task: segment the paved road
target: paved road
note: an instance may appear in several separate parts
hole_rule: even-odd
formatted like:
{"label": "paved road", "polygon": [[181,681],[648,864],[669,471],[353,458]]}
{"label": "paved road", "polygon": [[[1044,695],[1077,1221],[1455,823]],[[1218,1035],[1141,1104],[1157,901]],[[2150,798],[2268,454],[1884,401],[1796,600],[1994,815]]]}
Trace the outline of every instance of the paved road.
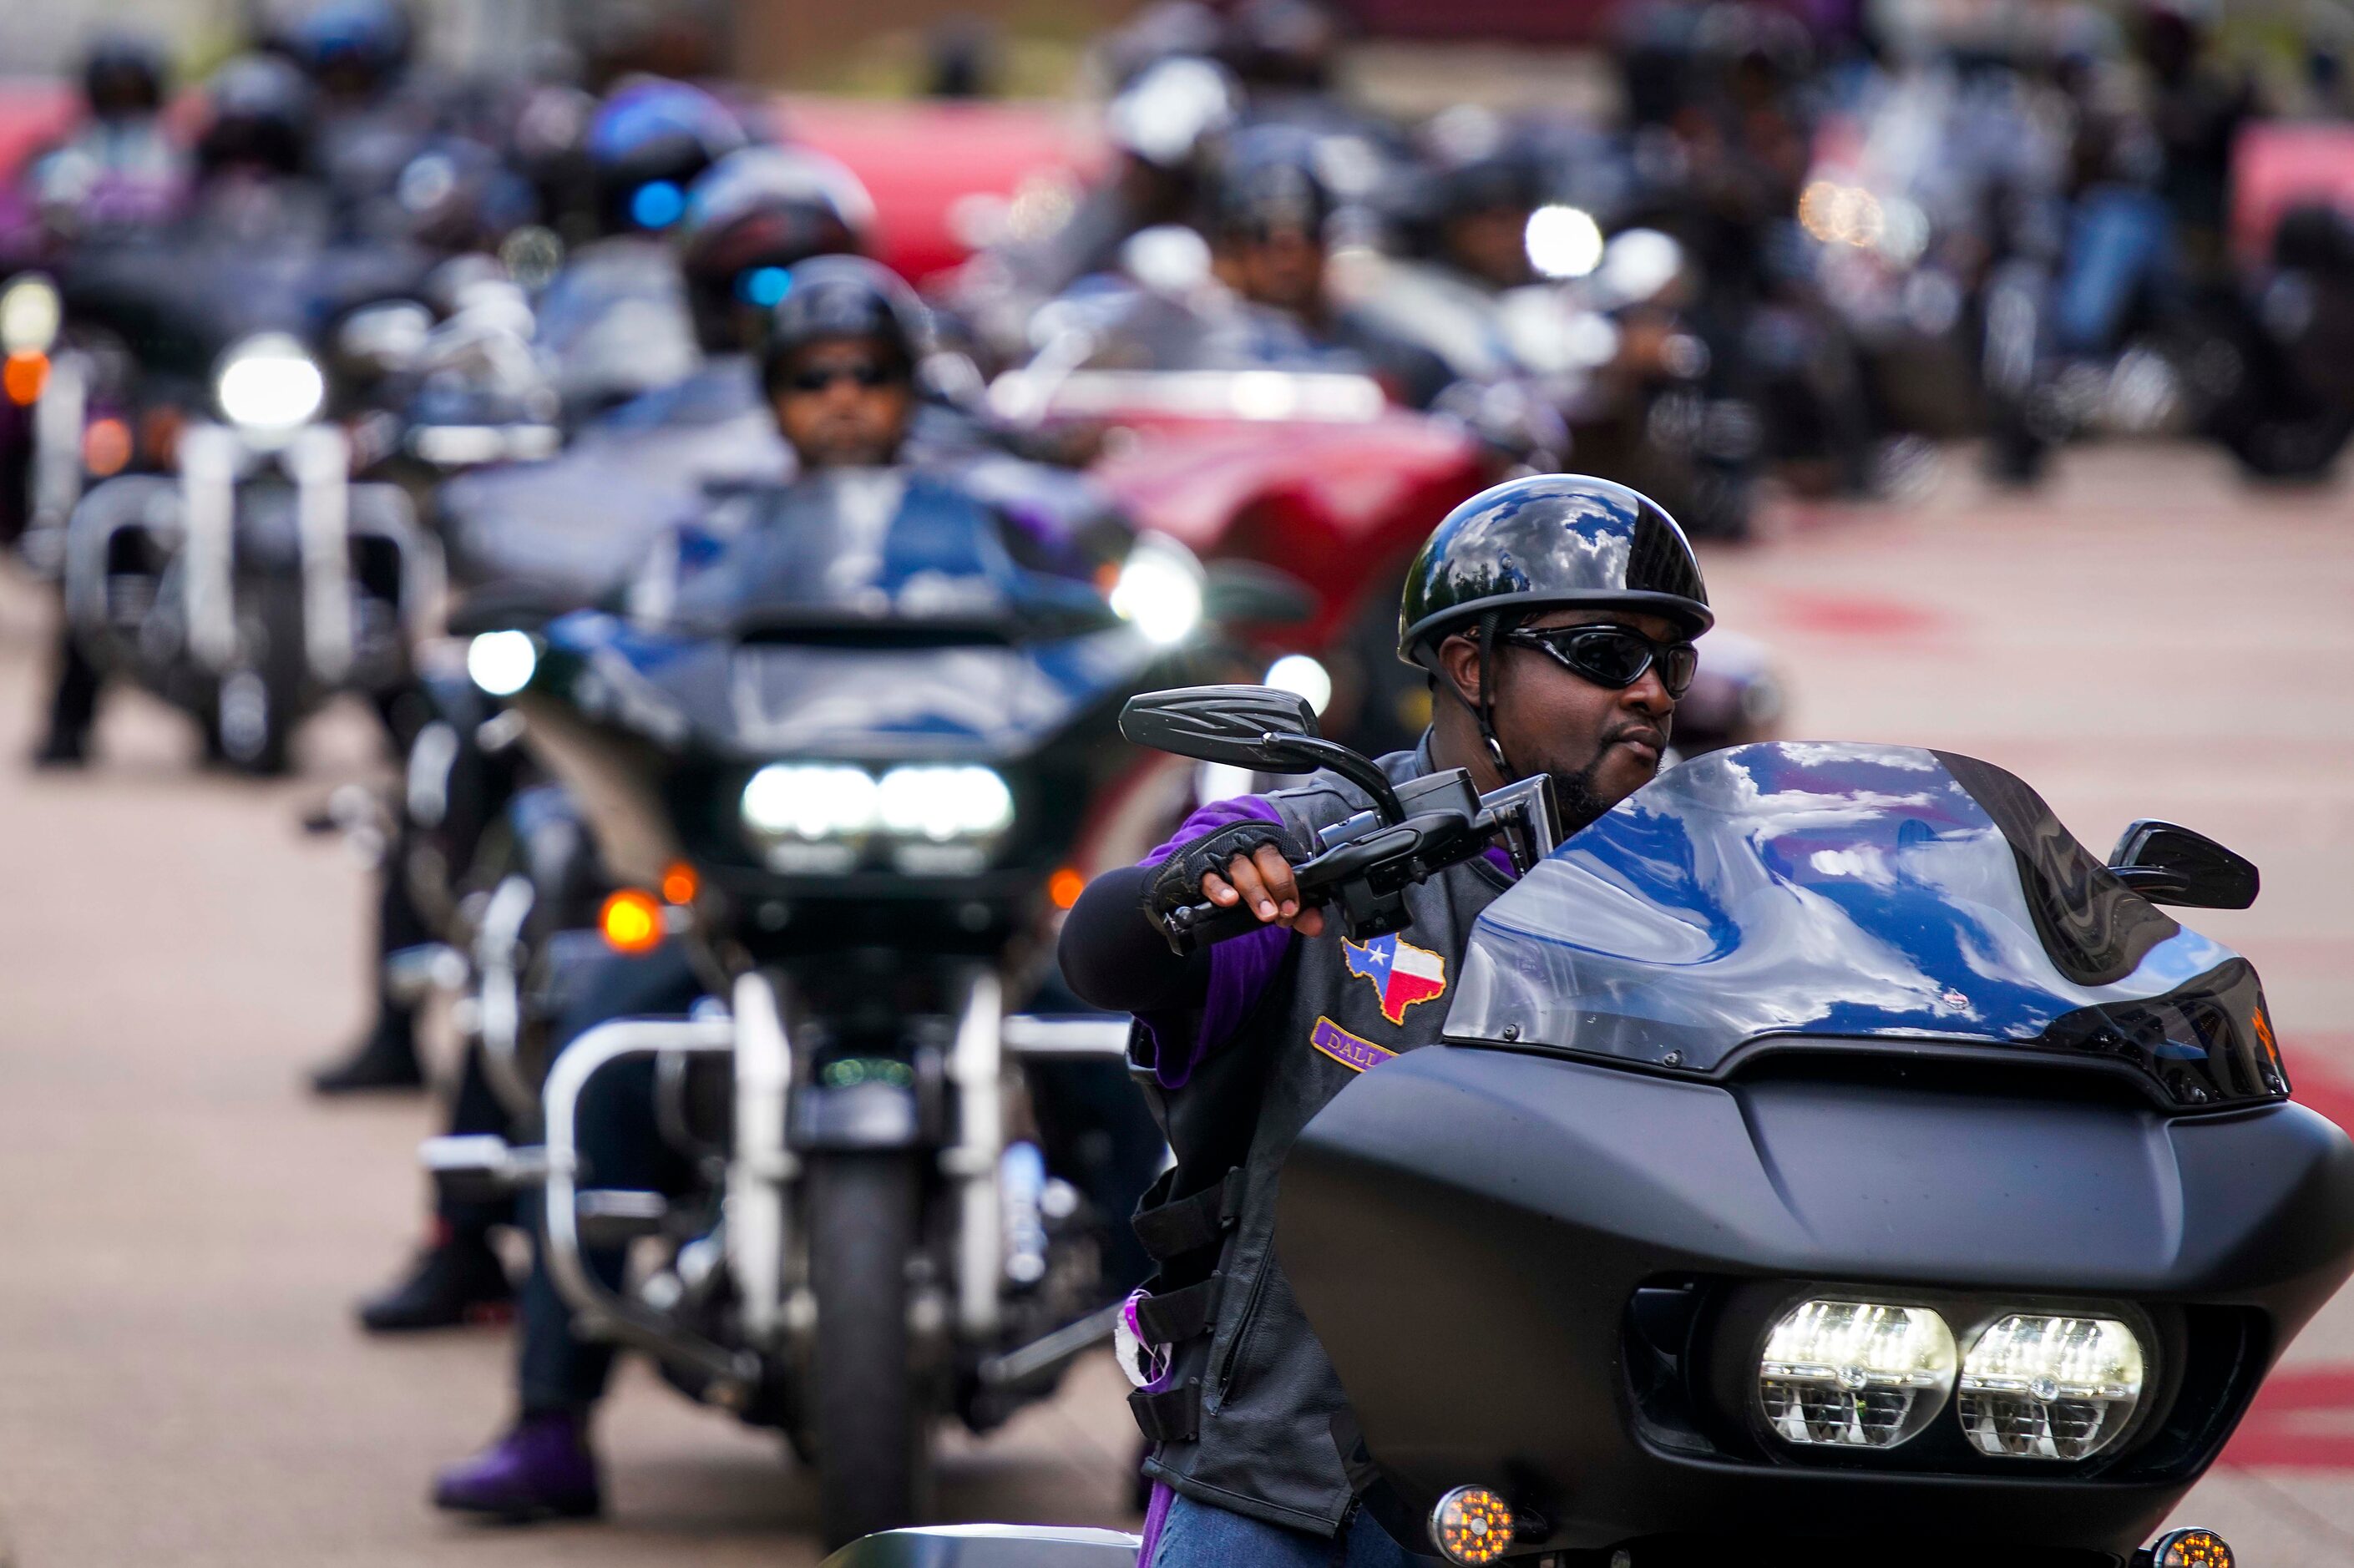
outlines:
{"label": "paved road", "polygon": [[[12,1205],[0,1275],[0,1519],[25,1568],[410,1564],[808,1563],[812,1497],[769,1438],[684,1405],[642,1374],[627,1378],[604,1425],[614,1520],[545,1531],[478,1531],[439,1520],[423,1502],[429,1468],[485,1437],[506,1415],[504,1340],[485,1331],[394,1346],[365,1342],[348,1325],[349,1300],[386,1275],[419,1208],[409,1153],[427,1119],[417,1103],[319,1107],[296,1092],[297,1073],[360,1022],[363,883],[339,846],[299,836],[296,821],[329,784],[371,768],[366,727],[340,715],[313,728],[303,778],[267,789],[192,773],[188,737],[167,714],[132,699],[109,711],[102,767],[86,778],[31,777],[5,764],[29,743],[46,625],[39,599],[10,584],[0,596],[0,1188]],[[2032,502],[1988,495],[1959,471],[1915,510],[1796,514],[1773,543],[1709,562],[1724,618],[1780,648],[1797,694],[1794,733],[1931,743],[1975,753],[2023,773],[2096,849],[2134,815],[2169,816],[2216,833],[2264,865],[2261,907],[2199,921],[2258,962],[2306,1097],[2354,1118],[2354,497],[2250,494],[2200,453],[2115,449],[2078,457]],[[2252,1568],[2317,1568],[2354,1559],[2354,1304],[2340,1301],[2292,1351],[2276,1396],[2184,1512],[2226,1529]],[[953,1446],[945,1499],[967,1515],[1119,1522],[1128,1433],[1108,1368],[1091,1364],[1065,1398],[985,1443]]]}

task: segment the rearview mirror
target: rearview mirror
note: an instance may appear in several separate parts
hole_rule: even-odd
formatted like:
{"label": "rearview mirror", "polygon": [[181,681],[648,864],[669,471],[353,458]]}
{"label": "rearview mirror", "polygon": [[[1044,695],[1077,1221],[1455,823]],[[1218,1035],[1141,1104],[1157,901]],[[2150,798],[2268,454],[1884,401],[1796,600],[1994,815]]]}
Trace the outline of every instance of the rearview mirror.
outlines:
{"label": "rearview mirror", "polygon": [[1299,694],[1267,686],[1216,685],[1182,688],[1140,694],[1128,700],[1119,718],[1120,732],[1131,743],[1206,761],[1277,773],[1309,772],[1325,764],[1310,748],[1284,746],[1286,736],[1313,740],[1318,735],[1314,708]]}
{"label": "rearview mirror", "polygon": [[2254,863],[2205,835],[2179,825],[2157,820],[2142,820],[2130,823],[2108,859],[2109,869],[2130,888],[2153,902],[2186,906],[2218,908],[2246,908],[2253,903],[2259,891],[2259,873]]}

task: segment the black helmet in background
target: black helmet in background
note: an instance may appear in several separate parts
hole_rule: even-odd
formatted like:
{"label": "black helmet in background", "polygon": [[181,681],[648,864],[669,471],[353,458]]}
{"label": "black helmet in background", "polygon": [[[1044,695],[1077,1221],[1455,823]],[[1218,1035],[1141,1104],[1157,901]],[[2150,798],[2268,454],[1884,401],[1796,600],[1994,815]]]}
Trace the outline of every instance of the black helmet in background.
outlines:
{"label": "black helmet in background", "polygon": [[143,118],[160,112],[168,90],[168,68],[163,50],[149,39],[127,34],[111,33],[93,38],[84,52],[80,75],[84,103],[92,117],[101,122]]}
{"label": "black helmet in background", "polygon": [[1334,208],[1331,194],[1318,167],[1318,142],[1311,132],[1289,125],[1266,124],[1246,130],[1230,138],[1219,165],[1209,205],[1213,234],[1258,238],[1276,232],[1299,232],[1320,238]]}
{"label": "black helmet in background", "polygon": [[583,148],[594,187],[600,229],[607,234],[655,233],[668,230],[685,215],[687,188],[719,159],[745,146],[748,140],[741,122],[719,101],[699,88],[672,80],[644,77],[620,86],[599,106],[586,132]]}
{"label": "black helmet in background", "polygon": [[1397,652],[1404,662],[1436,670],[1437,646],[1447,635],[1490,625],[1514,626],[1546,611],[1564,609],[1606,609],[1660,615],[1675,622],[1687,636],[1698,636],[1714,622],[1700,566],[1681,526],[1650,497],[1612,481],[1574,474],[1538,474],[1504,482],[1459,503],[1438,524],[1408,569],[1401,605]]}
{"label": "black helmet in background", "polygon": [[863,339],[877,342],[912,375],[932,348],[930,314],[904,280],[881,264],[863,257],[840,255],[815,258],[791,269],[789,289],[773,313],[762,357],[763,385],[773,393],[794,355],[806,345],[831,339]]}
{"label": "black helmet in background", "polygon": [[313,124],[313,98],[302,72],[283,58],[252,54],[231,60],[217,72],[206,88],[211,114],[196,149],[200,176],[208,178],[234,169],[291,176],[305,167]]}
{"label": "black helmet in background", "polygon": [[688,190],[685,210],[673,233],[699,338],[707,353],[757,349],[794,281],[793,270],[815,256],[865,253],[873,248],[874,201],[854,174],[834,160],[805,149],[753,145],[726,155],[697,179]]}
{"label": "black helmet in background", "polygon": [[324,0],[302,15],[283,35],[282,48],[321,91],[331,97],[348,100],[372,98],[392,85],[408,67],[415,36],[407,9],[397,0]]}

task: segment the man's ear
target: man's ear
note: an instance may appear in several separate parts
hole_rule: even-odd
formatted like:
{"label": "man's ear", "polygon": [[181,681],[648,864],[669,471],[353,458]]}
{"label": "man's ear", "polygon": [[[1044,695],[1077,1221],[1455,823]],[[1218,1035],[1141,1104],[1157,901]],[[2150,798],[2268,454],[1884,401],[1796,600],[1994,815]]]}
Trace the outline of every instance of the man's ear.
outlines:
{"label": "man's ear", "polygon": [[1474,638],[1458,633],[1444,638],[1436,652],[1440,680],[1450,682],[1465,702],[1476,708],[1480,701],[1480,668],[1479,645]]}

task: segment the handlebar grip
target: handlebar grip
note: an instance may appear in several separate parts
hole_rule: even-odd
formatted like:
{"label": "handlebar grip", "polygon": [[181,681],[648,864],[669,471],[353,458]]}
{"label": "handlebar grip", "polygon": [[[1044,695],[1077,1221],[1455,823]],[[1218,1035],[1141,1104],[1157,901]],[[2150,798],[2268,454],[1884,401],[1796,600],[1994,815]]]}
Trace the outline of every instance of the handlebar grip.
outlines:
{"label": "handlebar grip", "polygon": [[1201,948],[1257,930],[1263,924],[1246,905],[1241,903],[1229,906],[1204,901],[1173,910],[1161,917],[1161,929],[1173,952],[1185,957]]}

